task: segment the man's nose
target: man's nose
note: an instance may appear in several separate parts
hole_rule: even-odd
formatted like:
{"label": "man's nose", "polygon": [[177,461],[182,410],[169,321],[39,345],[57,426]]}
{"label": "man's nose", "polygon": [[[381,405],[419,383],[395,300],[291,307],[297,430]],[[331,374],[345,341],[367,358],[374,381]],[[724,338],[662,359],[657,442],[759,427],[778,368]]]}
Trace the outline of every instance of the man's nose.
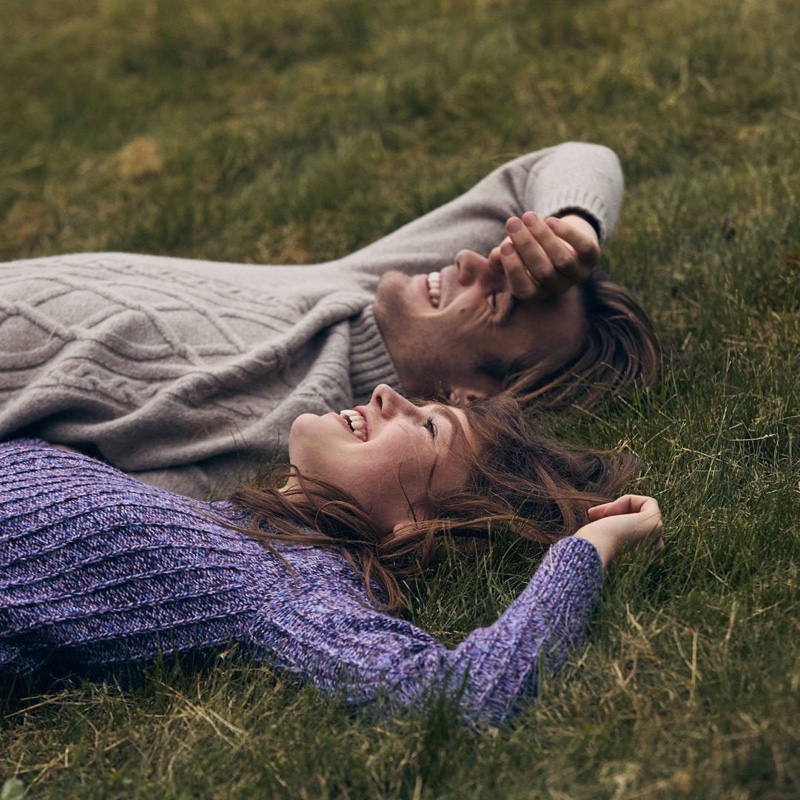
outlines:
{"label": "man's nose", "polygon": [[488,259],[471,250],[462,250],[456,255],[455,262],[459,282],[463,287],[478,283],[485,285],[492,288],[502,282],[504,274],[498,255],[495,263],[492,259],[492,253]]}

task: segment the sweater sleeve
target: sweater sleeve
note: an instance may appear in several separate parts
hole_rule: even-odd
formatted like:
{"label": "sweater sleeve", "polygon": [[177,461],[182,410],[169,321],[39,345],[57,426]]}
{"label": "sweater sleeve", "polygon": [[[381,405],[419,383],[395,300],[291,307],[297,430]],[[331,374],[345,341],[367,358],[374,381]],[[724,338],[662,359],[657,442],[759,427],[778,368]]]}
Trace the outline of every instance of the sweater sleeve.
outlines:
{"label": "sweater sleeve", "polygon": [[428,634],[408,622],[369,608],[363,601],[363,590],[343,591],[341,582],[300,580],[281,602],[267,598],[268,614],[261,617],[250,632],[253,646],[270,650],[270,660],[327,691],[343,692],[347,702],[363,705],[383,699],[393,708],[420,707],[441,691],[457,701],[465,720],[499,723],[537,695],[539,677],[559,670],[570,649],[583,643],[599,594],[603,575],[597,551],[587,540],[568,538],[554,545],[524,591],[491,627],[474,630],[455,649],[447,649]]}
{"label": "sweater sleeve", "polygon": [[544,217],[576,210],[596,220],[602,245],[611,237],[617,222],[623,198],[623,176],[619,160],[613,151],[602,145],[577,142],[569,142],[530,153],[507,163],[492,172],[464,194],[361,250],[341,260],[342,266],[379,275],[390,268],[410,273],[423,272],[450,264],[458,251],[467,247],[485,255],[504,238],[506,219],[532,209]]}

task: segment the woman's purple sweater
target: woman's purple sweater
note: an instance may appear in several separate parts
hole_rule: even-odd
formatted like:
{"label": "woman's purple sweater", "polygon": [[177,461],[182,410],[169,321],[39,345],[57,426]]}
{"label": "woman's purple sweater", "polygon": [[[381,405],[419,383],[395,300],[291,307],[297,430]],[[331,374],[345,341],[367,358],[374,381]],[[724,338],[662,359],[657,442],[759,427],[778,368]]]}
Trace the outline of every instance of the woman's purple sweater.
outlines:
{"label": "woman's purple sweater", "polygon": [[45,670],[62,674],[91,674],[120,665],[144,663],[163,654],[194,651],[235,644],[251,658],[288,671],[327,692],[340,692],[345,701],[363,705],[383,696],[396,708],[418,705],[432,692],[444,691],[456,698],[466,719],[500,722],[535,695],[541,666],[551,673],[560,667],[570,648],[582,643],[601,588],[602,569],[596,549],[584,539],[567,538],[554,546],[521,594],[492,626],[471,632],[455,649],[447,649],[415,625],[374,608],[359,575],[341,555],[326,549],[279,543],[275,546],[286,563],[257,542],[213,520],[238,511],[228,504],[200,502],[145,485],[100,462],[32,439],[0,444],[0,675],[23,675]]}

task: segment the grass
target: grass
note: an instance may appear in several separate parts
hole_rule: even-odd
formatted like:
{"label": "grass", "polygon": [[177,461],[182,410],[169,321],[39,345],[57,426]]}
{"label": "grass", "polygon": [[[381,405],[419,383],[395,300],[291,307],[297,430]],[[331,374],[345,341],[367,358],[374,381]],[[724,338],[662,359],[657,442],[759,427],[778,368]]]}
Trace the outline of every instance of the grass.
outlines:
{"label": "grass", "polygon": [[[793,798],[800,794],[800,416],[800,20],[791,1],[585,0],[562,5],[535,0],[291,0],[4,0],[0,19],[0,257],[111,249],[266,263],[326,260],[351,251],[450,198],[513,155],[568,139],[599,140],[618,151],[626,170],[627,194],[621,225],[605,256],[609,268],[644,299],[664,339],[666,379],[654,402],[631,401],[563,422],[565,433],[596,445],[630,447],[649,465],[640,488],[658,495],[667,521],[667,550],[661,571],[631,558],[610,579],[589,643],[516,724],[490,733],[462,728],[445,709],[431,709],[428,718],[379,721],[349,713],[281,676],[227,659],[195,669],[164,664],[133,689],[88,684],[45,695],[18,690],[0,695],[0,784],[27,797],[658,798]],[[498,551],[476,566],[445,564],[420,591],[413,617],[448,643],[493,618],[517,592],[533,565]]]}

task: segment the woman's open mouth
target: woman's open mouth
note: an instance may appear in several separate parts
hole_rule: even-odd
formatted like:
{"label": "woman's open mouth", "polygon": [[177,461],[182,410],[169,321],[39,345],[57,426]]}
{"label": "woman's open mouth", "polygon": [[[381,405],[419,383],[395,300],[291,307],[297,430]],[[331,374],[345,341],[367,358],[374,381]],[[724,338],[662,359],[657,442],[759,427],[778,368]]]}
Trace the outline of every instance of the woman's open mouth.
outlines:
{"label": "woman's open mouth", "polygon": [[358,439],[363,442],[367,441],[366,421],[361,413],[352,409],[345,409],[340,412],[340,416],[345,419],[354,435]]}

